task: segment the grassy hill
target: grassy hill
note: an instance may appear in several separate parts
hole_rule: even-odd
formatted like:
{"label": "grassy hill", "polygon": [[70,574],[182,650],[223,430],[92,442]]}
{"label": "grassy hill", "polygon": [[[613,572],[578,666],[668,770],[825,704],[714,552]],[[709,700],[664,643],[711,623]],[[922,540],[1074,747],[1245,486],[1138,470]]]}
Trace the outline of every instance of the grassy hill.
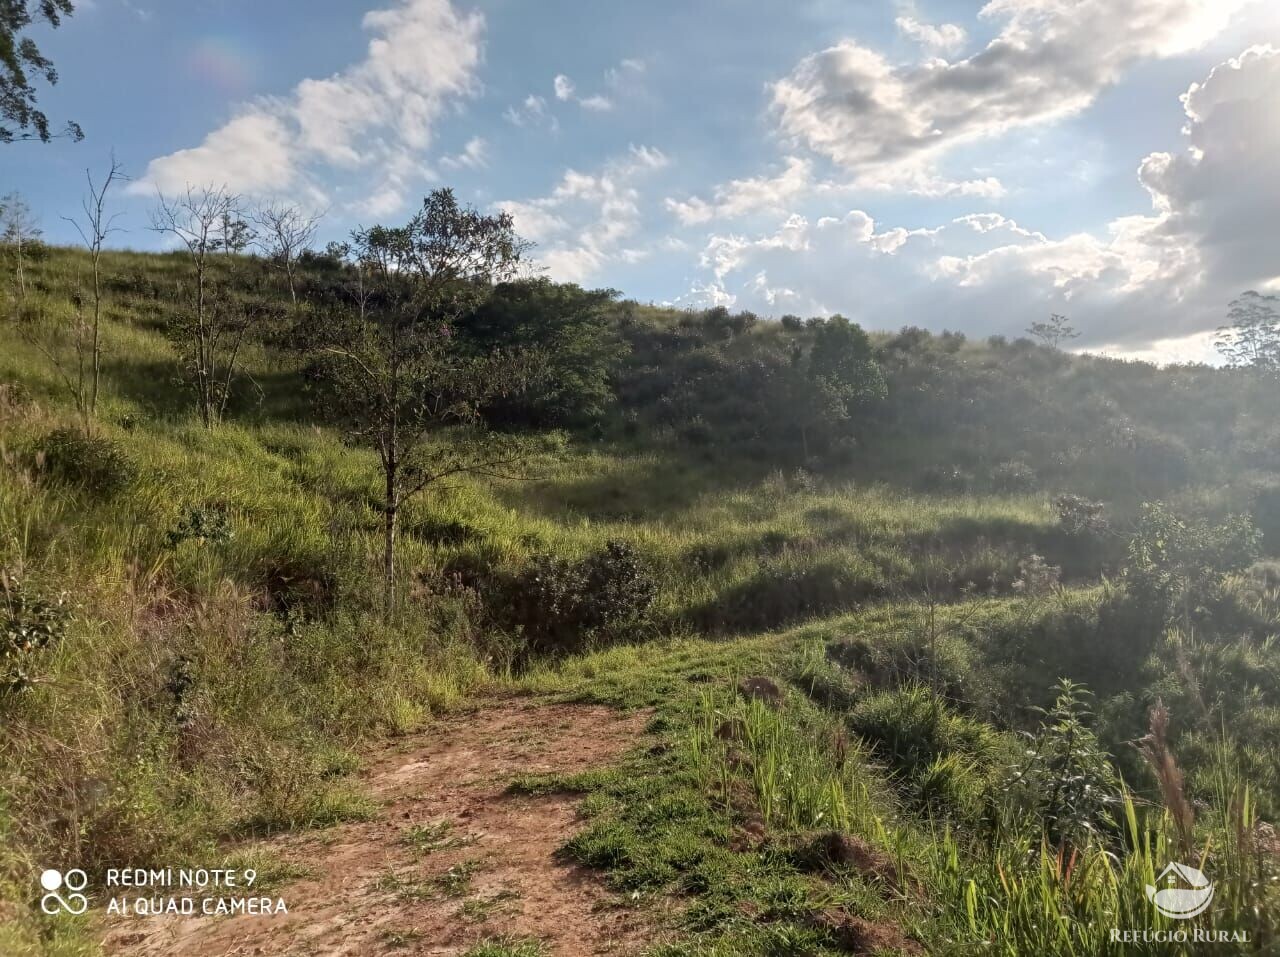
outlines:
{"label": "grassy hill", "polygon": [[[38,913],[30,876],[52,860],[87,869],[217,861],[248,836],[329,825],[373,813],[353,776],[370,741],[429,727],[434,716],[499,690],[653,708],[664,747],[632,755],[623,771],[571,781],[525,780],[520,787],[581,790],[591,814],[565,851],[644,901],[676,899],[669,954],[867,953],[872,945],[934,953],[1081,954],[1135,952],[1108,939],[1107,927],[1170,927],[1140,895],[1169,858],[1202,862],[1219,883],[1214,928],[1250,933],[1220,952],[1264,952],[1277,945],[1274,819],[1280,808],[1280,654],[1277,650],[1280,456],[1275,383],[1243,372],[1193,367],[1163,370],[1000,341],[977,343],[908,329],[869,340],[883,395],[796,438],[793,371],[818,360],[823,324],[665,310],[607,299],[595,312],[606,399],[590,417],[548,413],[572,402],[551,389],[527,407],[487,409],[492,424],[522,441],[527,466],[520,482],[465,476],[405,505],[394,613],[380,606],[381,503],[377,460],[331,417],[298,335],[321,309],[291,312],[277,274],[262,261],[223,256],[213,265],[236,309],[268,308],[282,319],[247,339],[225,423],[201,427],[170,332],[191,283],[181,256],[107,253],[102,401],[87,439],[56,362],[69,369],[66,331],[83,311],[88,259],[76,250],[49,249],[27,268],[28,293],[8,298],[0,336],[0,560],[7,625],[0,739],[0,952],[93,953],[88,924]],[[304,303],[332,299],[342,268],[318,257],[304,271]],[[460,324],[475,339],[539,335],[511,318]],[[540,339],[572,368],[583,340]],[[778,692],[743,696],[739,683],[764,676]],[[1150,722],[1158,701],[1171,715],[1168,732]]]}

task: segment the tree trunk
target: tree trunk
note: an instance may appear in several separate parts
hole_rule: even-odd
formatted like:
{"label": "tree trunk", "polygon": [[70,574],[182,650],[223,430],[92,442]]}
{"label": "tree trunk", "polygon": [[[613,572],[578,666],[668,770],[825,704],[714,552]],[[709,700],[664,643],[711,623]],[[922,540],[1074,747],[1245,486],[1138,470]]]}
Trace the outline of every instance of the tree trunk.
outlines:
{"label": "tree trunk", "polygon": [[384,585],[384,617],[390,619],[394,604],[395,580],[395,545],[399,504],[397,491],[396,466],[394,462],[386,467],[386,485],[384,509],[384,550],[383,563]]}

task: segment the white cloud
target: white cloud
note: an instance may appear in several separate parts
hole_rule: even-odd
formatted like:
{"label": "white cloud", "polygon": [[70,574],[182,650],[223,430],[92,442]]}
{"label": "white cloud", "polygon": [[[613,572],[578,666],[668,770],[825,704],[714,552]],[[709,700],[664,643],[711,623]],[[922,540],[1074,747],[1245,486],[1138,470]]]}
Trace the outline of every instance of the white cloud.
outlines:
{"label": "white cloud", "polygon": [[694,196],[687,200],[665,199],[665,205],[683,225],[695,225],[721,218],[732,218],[757,212],[784,209],[795,200],[813,189],[812,164],[807,159],[789,157],[784,170],[777,175],[733,180],[715,187],[712,201],[707,201]]}
{"label": "white cloud", "polygon": [[804,58],[789,75],[772,86],[772,106],[782,134],[859,174],[882,179],[913,167],[927,177],[938,156],[959,144],[991,136],[1016,127],[1045,122],[1080,111],[1136,61],[1184,52],[1209,41],[1248,0],[989,0],[980,15],[1003,23],[998,33],[980,52],[953,62],[930,58],[914,64],[894,65],[880,53],[850,40]]}
{"label": "white cloud", "polygon": [[560,74],[555,77],[553,81],[553,87],[556,98],[562,101],[569,101],[575,98],[576,87],[567,75]]}
{"label": "white cloud", "polygon": [[538,127],[545,126],[556,132],[559,128],[558,120],[549,112],[547,101],[542,97],[535,94],[529,94],[520,106],[509,106],[503,115],[506,120],[517,127]]}
{"label": "white cloud", "polygon": [[928,197],[963,196],[991,199],[1002,197],[1005,192],[1003,185],[993,177],[977,180],[955,181],[913,170],[889,171],[878,177],[860,177],[856,181],[844,183],[814,179],[812,161],[803,158],[788,156],[784,169],[777,174],[737,179],[715,186],[710,200],[695,196],[682,200],[669,197],[663,203],[682,225],[695,226],[716,220],[737,218],[763,212],[776,212],[787,209],[799,200],[818,196],[835,197],[850,194],[856,190],[904,193]]}
{"label": "white cloud", "polygon": [[488,144],[482,137],[474,137],[465,144],[464,148],[460,153],[442,158],[439,164],[444,168],[452,170],[485,168],[488,164]]}
{"label": "white cloud", "polygon": [[526,200],[500,202],[494,205],[512,214],[517,231],[540,244],[533,257],[555,280],[586,283],[612,262],[636,262],[649,252],[626,244],[641,230],[642,218],[638,180],[669,165],[669,160],[658,148],[631,145],[626,155],[608,162],[595,174],[568,169],[547,196]]}
{"label": "white cloud", "polygon": [[811,222],[793,215],[774,231],[751,237],[732,234],[712,235],[703,252],[705,275],[694,282],[702,299],[767,310],[782,289],[800,291],[787,300],[788,311],[844,312],[878,328],[909,322],[961,329],[974,334],[1019,334],[1030,322],[1061,311],[1082,331],[1081,348],[1166,361],[1205,358],[1207,338],[1223,320],[1226,304],[1246,289],[1280,286],[1280,193],[1274,186],[1274,157],[1280,154],[1280,113],[1273,108],[1275,91],[1280,89],[1280,50],[1257,46],[1221,64],[1184,94],[1186,148],[1175,153],[1152,153],[1139,164],[1138,178],[1151,198],[1150,212],[1114,218],[1101,232],[1057,236],[993,212],[976,213],[921,227],[881,226],[860,210]]}
{"label": "white cloud", "polygon": [[918,43],[930,54],[952,53],[964,46],[967,40],[967,32],[958,25],[949,23],[935,25],[922,22],[911,16],[899,16],[894,23],[902,35]]}
{"label": "white cloud", "polygon": [[302,80],[288,96],[259,99],[244,105],[230,122],[209,134],[201,145],[154,159],[131,189],[143,192],[184,190],[188,185],[219,184],[237,192],[256,193],[314,189],[313,176],[320,168],[359,169],[395,167],[376,185],[369,201],[390,213],[394,194],[403,189],[408,172],[421,164],[417,158],[430,147],[433,126],[451,101],[474,92],[484,21],[478,13],[460,14],[448,0],[404,0],[393,7],[368,12],[361,22],[371,35],[365,59],[327,78]]}

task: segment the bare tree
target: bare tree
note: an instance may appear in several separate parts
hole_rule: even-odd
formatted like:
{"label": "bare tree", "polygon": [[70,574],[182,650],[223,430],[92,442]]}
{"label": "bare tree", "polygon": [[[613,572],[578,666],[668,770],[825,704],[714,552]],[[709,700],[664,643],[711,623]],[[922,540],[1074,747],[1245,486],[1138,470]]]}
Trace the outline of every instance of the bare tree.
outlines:
{"label": "bare tree", "polygon": [[1060,348],[1064,342],[1077,338],[1080,333],[1070,325],[1066,316],[1058,314],[1053,314],[1048,321],[1038,321],[1031,324],[1026,330],[1028,334],[1036,338],[1043,344],[1052,348]]}
{"label": "bare tree", "polygon": [[91,171],[86,169],[88,190],[82,202],[83,219],[67,219],[76,229],[90,254],[92,274],[92,317],[87,326],[83,319],[83,302],[77,302],[77,331],[75,347],[77,367],[75,394],[77,406],[81,411],[85,432],[90,431],[96,412],[101,376],[101,325],[102,313],[101,258],[104,244],[111,234],[121,231],[114,224],[119,214],[108,215],[106,211],[106,197],[114,182],[127,178],[113,154],[110,169],[100,185],[95,183]]}
{"label": "bare tree", "polygon": [[297,306],[296,271],[299,256],[309,248],[313,241],[323,214],[318,212],[307,212],[298,206],[280,203],[263,203],[258,206],[250,218],[258,228],[256,244],[265,256],[284,271],[292,302]]}
{"label": "bare tree", "polygon": [[0,199],[0,234],[14,259],[18,299],[25,299],[26,294],[25,273],[25,260],[31,244],[39,240],[42,234],[35,217],[30,207],[20,194],[13,192]]}
{"label": "bare tree", "polygon": [[201,422],[209,429],[220,423],[225,413],[245,336],[264,315],[236,305],[214,279],[213,256],[220,251],[234,251],[242,236],[238,227],[243,224],[239,197],[222,187],[188,188],[185,194],[171,199],[161,195],[152,215],[152,229],[175,237],[186,250],[194,281],[190,313],[177,318],[172,330],[191,375]]}

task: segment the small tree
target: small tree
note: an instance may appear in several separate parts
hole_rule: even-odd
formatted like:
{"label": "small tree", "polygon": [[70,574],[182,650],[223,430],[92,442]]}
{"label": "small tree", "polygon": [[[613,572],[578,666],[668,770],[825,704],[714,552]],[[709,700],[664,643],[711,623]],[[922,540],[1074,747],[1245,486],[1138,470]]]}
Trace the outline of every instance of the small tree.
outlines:
{"label": "small tree", "polygon": [[239,198],[224,188],[205,187],[200,189],[190,188],[183,195],[170,199],[161,195],[152,216],[152,229],[176,238],[187,253],[194,283],[190,312],[177,317],[170,328],[191,377],[201,422],[209,429],[221,422],[227,408],[243,345],[248,332],[264,317],[260,309],[237,307],[214,280],[212,257],[219,251],[234,251],[244,243]]}
{"label": "small tree", "polygon": [[1061,347],[1064,342],[1077,338],[1080,333],[1070,325],[1066,316],[1058,314],[1052,314],[1048,321],[1040,321],[1032,323],[1026,330],[1028,334],[1040,341],[1043,345],[1056,349]]}
{"label": "small tree", "polygon": [[829,431],[852,420],[857,412],[884,398],[886,386],[880,367],[873,357],[869,339],[862,327],[837,314],[812,330],[813,341],[808,351],[795,353],[787,391],[789,400],[782,414],[794,417],[805,459],[809,456],[811,439],[816,432]]}
{"label": "small tree", "polygon": [[[531,357],[497,351],[478,356],[468,355],[459,345],[451,324],[488,295],[492,283],[514,277],[527,245],[516,236],[510,214],[486,215],[459,205],[449,189],[435,190],[405,227],[376,227],[355,231],[350,253],[372,293],[355,314],[344,309],[328,317],[321,333],[322,374],[353,437],[375,447],[383,475],[384,547],[383,551],[384,609],[389,616],[394,606],[398,517],[407,500],[449,478],[469,474],[509,477],[517,473],[524,457],[517,442],[484,431],[480,411],[486,402],[524,387],[535,365]],[[434,441],[453,426],[449,441]]]}
{"label": "small tree", "polygon": [[1228,315],[1229,324],[1219,328],[1215,340],[1215,347],[1230,367],[1254,369],[1270,375],[1280,374],[1280,297],[1249,291],[1230,303]]}
{"label": "small tree", "polygon": [[265,203],[258,206],[250,216],[257,228],[256,244],[264,256],[284,272],[292,303],[297,306],[296,273],[299,258],[312,244],[322,217],[322,213],[308,213],[298,206],[278,203]]}
{"label": "small tree", "polygon": [[[101,258],[104,244],[108,237],[119,230],[114,224],[117,215],[108,215],[106,211],[106,197],[114,182],[124,177],[120,165],[113,155],[109,171],[100,184],[95,184],[92,173],[86,169],[88,190],[82,203],[83,220],[69,219],[80,235],[90,254],[92,277],[92,316],[87,325],[82,319],[78,321],[75,348],[77,359],[76,379],[73,391],[86,433],[90,431],[96,412],[101,376],[101,327],[102,311]],[[82,306],[77,303],[77,315],[83,316]]]}
{"label": "small tree", "polygon": [[0,235],[14,263],[16,284],[19,300],[24,299],[26,294],[25,271],[25,262],[31,246],[39,241],[42,232],[30,207],[20,194],[13,192],[0,199]]}
{"label": "small tree", "polygon": [[[0,143],[11,143],[17,140],[38,139],[47,143],[52,137],[46,115],[36,108],[36,94],[30,74],[41,76],[51,85],[56,84],[58,77],[52,62],[42,55],[34,41],[20,34],[36,20],[42,20],[55,29],[60,25],[62,17],[71,15],[74,9],[71,0],[3,0],[0,4]],[[84,137],[78,124],[67,122],[63,135],[78,141]]]}

